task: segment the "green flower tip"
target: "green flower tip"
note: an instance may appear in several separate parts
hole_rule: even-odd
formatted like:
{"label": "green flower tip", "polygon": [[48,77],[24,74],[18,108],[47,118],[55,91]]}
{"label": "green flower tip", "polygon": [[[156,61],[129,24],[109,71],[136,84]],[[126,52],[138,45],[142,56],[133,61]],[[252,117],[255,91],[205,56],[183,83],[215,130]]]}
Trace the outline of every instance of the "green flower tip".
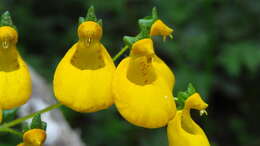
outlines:
{"label": "green flower tip", "polygon": [[47,126],[47,123],[41,120],[41,115],[40,114],[36,114],[33,118],[29,129],[27,130],[34,129],[39,129],[46,130]]}
{"label": "green flower tip", "polygon": [[90,8],[88,10],[86,17],[79,17],[79,24],[80,24],[86,21],[92,21],[96,22],[102,26],[102,19],[100,19],[98,20],[95,13],[94,6],[90,6]]}
{"label": "green flower tip", "polygon": [[15,30],[16,28],[14,24],[13,24],[11,16],[9,12],[10,11],[6,11],[5,13],[1,15],[0,20],[0,27],[3,26],[9,26],[14,28]]}
{"label": "green flower tip", "polygon": [[186,91],[182,91],[178,93],[176,100],[177,104],[177,107],[179,110],[184,108],[185,100],[189,97],[195,93],[196,93],[196,89],[194,87],[191,83],[189,83]]}
{"label": "green flower tip", "polygon": [[134,43],[139,40],[146,38],[150,38],[150,30],[154,22],[158,19],[158,14],[157,9],[155,6],[152,10],[152,14],[151,16],[147,16],[138,20],[138,24],[140,29],[140,33],[135,36],[131,37],[132,36],[124,36],[123,39],[124,43],[128,46],[130,47]]}

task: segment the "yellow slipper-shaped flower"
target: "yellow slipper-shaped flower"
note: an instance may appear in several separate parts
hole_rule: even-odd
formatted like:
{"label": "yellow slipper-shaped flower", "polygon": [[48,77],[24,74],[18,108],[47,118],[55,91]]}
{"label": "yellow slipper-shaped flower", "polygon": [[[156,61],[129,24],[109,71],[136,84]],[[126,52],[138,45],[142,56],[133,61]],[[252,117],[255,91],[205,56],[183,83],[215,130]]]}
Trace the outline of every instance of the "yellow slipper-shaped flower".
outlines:
{"label": "yellow slipper-shaped flower", "polygon": [[19,146],[43,146],[43,144],[46,138],[46,132],[44,130],[40,129],[32,129],[24,133],[23,138],[23,143],[16,145]]}
{"label": "yellow slipper-shaped flower", "polygon": [[26,64],[21,57],[18,51],[17,52],[16,44],[18,40],[18,36],[17,32],[12,25],[10,14],[7,12],[2,15],[0,25],[0,90],[0,116],[2,112],[1,110],[11,109],[19,106],[25,103],[29,98],[31,94],[32,90],[32,85],[28,69]]}
{"label": "yellow slipper-shaped flower", "polygon": [[166,66],[156,55],[153,48],[153,43],[151,39],[143,39],[134,43],[131,51],[130,56],[121,61],[116,70],[113,82],[113,91],[115,99],[115,103],[117,108],[120,113],[126,120],[135,125],[147,128],[158,128],[166,125],[170,119],[174,117],[176,110],[175,102],[174,101],[171,90],[167,81],[166,80],[165,76],[162,75],[165,70]]}
{"label": "yellow slipper-shaped flower", "polygon": [[195,93],[189,97],[185,102],[185,105],[183,110],[178,111],[174,119],[169,122],[167,130],[168,136],[169,146],[210,146],[207,137],[204,132],[200,127],[200,126],[195,123],[191,117],[190,113],[190,109],[194,109],[199,110],[203,113],[207,107],[208,105],[203,101],[198,93]]}
{"label": "yellow slipper-shaped flower", "polygon": [[[102,36],[102,29],[101,25],[94,20],[88,20],[89,16],[86,21],[84,21],[79,25],[78,30],[79,41],[74,45],[69,50],[59,64],[56,70],[54,77],[54,91],[55,95],[60,102],[65,105],[76,111],[81,112],[93,112],[101,110],[107,108],[113,104],[111,84],[113,74],[115,70],[115,66],[112,59],[108,53],[105,47],[101,44],[100,40]],[[89,8],[88,17],[91,13],[93,16],[93,8]]]}
{"label": "yellow slipper-shaped flower", "polygon": [[[153,8],[151,17],[150,15],[141,19],[139,19],[138,23],[141,30],[141,31],[135,38],[131,37],[124,37],[127,39],[123,40],[130,46],[129,44],[132,44],[133,41],[131,41],[132,40],[140,39],[141,37],[142,36],[149,37],[149,38],[153,36],[163,36],[163,40],[166,40],[166,37],[169,36],[172,38],[173,29],[163,23],[163,21],[158,18],[158,14],[156,8]],[[169,85],[170,89],[173,90],[175,83],[175,78],[173,73],[171,70],[160,58],[156,57],[157,62],[161,69],[161,76],[164,76]],[[130,42],[129,41],[130,39]]]}

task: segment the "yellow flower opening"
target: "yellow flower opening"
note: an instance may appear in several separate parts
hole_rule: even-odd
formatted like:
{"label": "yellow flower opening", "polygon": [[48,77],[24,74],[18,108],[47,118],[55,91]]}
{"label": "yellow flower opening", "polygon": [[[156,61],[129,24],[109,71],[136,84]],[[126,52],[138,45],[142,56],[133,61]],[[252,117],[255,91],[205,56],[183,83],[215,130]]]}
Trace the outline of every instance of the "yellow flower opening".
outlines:
{"label": "yellow flower opening", "polygon": [[155,21],[152,26],[150,32],[150,36],[163,36],[163,40],[165,41],[167,36],[171,37],[170,38],[174,37],[172,35],[173,31],[174,30],[169,27],[159,19]]}
{"label": "yellow flower opening", "polygon": [[169,122],[167,129],[168,136],[169,146],[210,146],[208,139],[206,135],[199,125],[196,124],[191,117],[190,113],[190,109],[194,109],[202,111],[205,111],[208,105],[203,101],[198,93],[195,93],[189,97],[185,102],[185,105],[183,110],[178,111],[174,119]]}
{"label": "yellow flower opening", "polygon": [[113,74],[115,70],[115,66],[112,59],[105,48],[100,41],[102,34],[102,27],[97,23],[93,21],[86,21],[81,24],[78,28],[78,33],[79,41],[71,47],[59,64],[56,70],[54,77],[54,91],[55,95],[60,102],[65,105],[76,111],[81,112],[93,112],[108,108],[110,106],[113,104],[111,84]]}
{"label": "yellow flower opening", "polygon": [[143,39],[134,43],[131,51],[130,56],[121,61],[116,70],[113,81],[113,90],[115,102],[117,108],[120,113],[126,120],[135,125],[147,128],[158,128],[166,125],[170,119],[174,117],[176,110],[175,103],[172,94],[172,88],[173,88],[175,79],[173,74],[165,63],[155,55],[153,47],[153,43],[151,39]]}
{"label": "yellow flower opening", "polygon": [[43,146],[44,143],[46,139],[46,132],[44,130],[40,129],[32,129],[24,133],[23,138],[23,143],[22,143],[16,146]]}
{"label": "yellow flower opening", "polygon": [[0,90],[1,88],[0,95],[0,110],[11,109],[19,106],[25,103],[29,98],[31,94],[32,90],[31,80],[27,66],[21,57],[19,53],[16,48],[16,44],[18,39],[18,35],[15,29],[11,27],[7,26],[3,26],[1,27],[0,28]]}

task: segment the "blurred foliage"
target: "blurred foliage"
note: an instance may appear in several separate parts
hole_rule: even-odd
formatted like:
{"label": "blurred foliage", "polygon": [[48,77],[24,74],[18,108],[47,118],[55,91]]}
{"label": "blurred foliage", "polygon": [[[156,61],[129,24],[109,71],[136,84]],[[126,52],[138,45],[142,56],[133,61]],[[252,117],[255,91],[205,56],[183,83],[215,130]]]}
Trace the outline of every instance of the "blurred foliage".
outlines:
{"label": "blurred foliage", "polygon": [[[95,7],[97,16],[103,19],[104,35],[102,41],[108,49],[112,56],[123,46],[122,35],[135,35],[138,31],[137,19],[150,14],[152,7],[157,6],[160,18],[175,29],[174,39],[163,43],[155,37],[156,52],[173,70],[176,76],[176,83],[174,94],[178,91],[184,90],[189,82],[193,83],[202,96],[206,98],[209,104],[209,117],[198,117],[198,112],[193,113],[194,117],[205,130],[213,146],[260,146],[260,129],[258,123],[260,119],[256,112],[260,110],[258,105],[260,92],[258,84],[260,80],[259,72],[260,62],[260,0],[254,0],[130,0],[86,0],[67,0],[59,1],[47,0],[43,1],[29,0],[0,0],[0,14],[9,9],[13,17],[14,22],[19,32],[19,42],[18,46],[25,60],[50,81],[57,64],[71,45],[76,42],[77,38],[76,30],[79,16],[85,16],[87,9],[92,3]],[[81,130],[83,140],[90,146],[122,145],[127,146],[167,146],[166,128],[152,130],[136,127],[123,120],[116,111],[114,107],[107,110],[91,114],[80,114],[65,108],[63,110],[64,114],[73,128]],[[0,139],[6,139],[0,142],[0,146],[12,146],[20,142],[14,136],[1,134]]]}

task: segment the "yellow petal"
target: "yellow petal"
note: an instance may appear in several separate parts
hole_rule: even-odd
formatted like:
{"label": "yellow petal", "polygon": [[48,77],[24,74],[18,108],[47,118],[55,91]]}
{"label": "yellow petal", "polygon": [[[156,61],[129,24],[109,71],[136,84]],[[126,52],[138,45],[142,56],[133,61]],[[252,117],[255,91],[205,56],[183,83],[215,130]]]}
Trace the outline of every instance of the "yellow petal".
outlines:
{"label": "yellow petal", "polygon": [[25,146],[42,146],[46,138],[46,132],[44,130],[40,129],[33,129],[31,130],[30,130],[24,133],[23,137],[24,145]]}
{"label": "yellow petal", "polygon": [[178,111],[176,115],[173,120],[170,121],[167,128],[167,132],[168,136],[169,146],[210,146],[208,139],[204,132],[191,118],[189,114],[190,113],[183,113],[183,111]]}
{"label": "yellow petal", "polygon": [[152,43],[150,39],[145,39],[140,41],[144,43],[137,42],[137,44],[143,45],[144,44],[143,48],[134,44],[131,53],[130,57],[125,58],[118,66],[114,76],[113,83],[113,90],[115,102],[117,108],[120,113],[126,120],[135,125],[147,128],[157,128],[165,126],[168,122],[168,121],[174,117],[176,110],[175,104],[171,89],[168,82],[166,82],[166,78],[169,78],[164,75],[170,72],[164,73],[161,72],[169,69],[162,69],[162,65],[154,60],[154,58],[158,60],[159,59],[152,55],[151,51],[144,51],[147,50],[151,50]]}
{"label": "yellow petal", "polygon": [[98,41],[93,41],[89,47],[83,47],[78,43],[73,46],[66,54],[59,64],[56,70],[54,78],[54,91],[55,95],[60,102],[76,111],[81,112],[93,112],[101,110],[107,108],[113,104],[111,86],[112,77],[115,70],[114,64],[110,56],[102,44]]}
{"label": "yellow petal", "polygon": [[4,28],[5,31],[3,31],[3,27],[0,27],[0,31],[2,34],[0,33],[0,45],[4,41],[7,41],[9,44],[7,48],[4,48],[0,46],[0,90],[1,88],[0,95],[0,105],[2,109],[11,109],[19,106],[25,103],[29,98],[31,94],[32,90],[32,85],[29,73],[27,66],[23,60],[20,56],[16,48],[16,44],[17,35],[14,29],[8,29]]}
{"label": "yellow petal", "polygon": [[163,36],[164,40],[165,40],[167,36],[173,37],[171,36],[173,35],[171,35],[173,31],[173,29],[172,29],[165,24],[160,20],[156,20],[152,26],[150,32],[150,36]]}

